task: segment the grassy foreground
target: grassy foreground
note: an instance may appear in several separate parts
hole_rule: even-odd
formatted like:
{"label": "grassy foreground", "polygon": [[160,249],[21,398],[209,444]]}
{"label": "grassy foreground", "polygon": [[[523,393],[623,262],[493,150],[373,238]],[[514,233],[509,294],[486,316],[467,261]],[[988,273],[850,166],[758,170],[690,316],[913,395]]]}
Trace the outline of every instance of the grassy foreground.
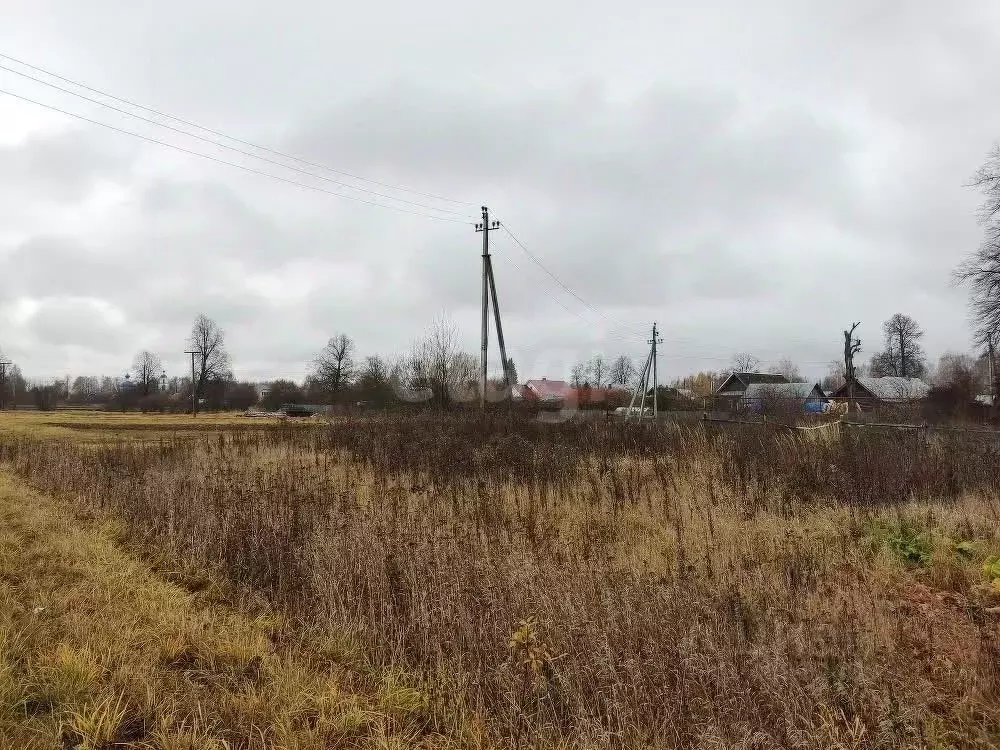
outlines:
{"label": "grassy foreground", "polygon": [[146,747],[167,750],[219,750],[229,748],[415,747],[421,727],[422,695],[386,680],[365,677],[344,667],[344,645],[313,632],[307,644],[282,616],[261,606],[230,607],[224,589],[194,572],[158,574],[119,545],[119,529],[109,522],[82,522],[67,515],[65,507],[0,472],[0,747],[7,749]]}
{"label": "grassy foreground", "polygon": [[[10,733],[32,726],[79,747],[112,747],[82,740],[75,717],[98,706],[128,707],[115,737],[144,746],[262,748],[389,746],[570,749],[998,747],[1000,737],[1000,447],[970,435],[915,441],[912,435],[836,430],[793,435],[768,429],[653,428],[604,424],[541,424],[507,416],[412,414],[285,425],[237,418],[34,415],[0,419],[0,461],[12,475],[59,500],[8,491],[7,585],[14,619],[8,625]],[[99,661],[85,682],[96,691],[51,700],[44,685],[63,651]],[[64,613],[51,631],[32,631],[52,611]],[[39,580],[31,585],[11,584],[27,571]],[[63,514],[69,508],[97,519],[83,522]],[[42,600],[71,602],[53,610]]]}

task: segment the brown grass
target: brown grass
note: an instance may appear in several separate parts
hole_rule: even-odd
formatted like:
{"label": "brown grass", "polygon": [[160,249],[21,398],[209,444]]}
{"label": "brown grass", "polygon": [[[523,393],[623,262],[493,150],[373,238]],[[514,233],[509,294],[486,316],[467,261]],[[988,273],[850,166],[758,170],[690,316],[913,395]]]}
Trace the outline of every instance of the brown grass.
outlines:
{"label": "brown grass", "polygon": [[183,582],[203,590],[200,595],[168,582],[120,548],[115,524],[72,522],[52,500],[0,475],[0,748],[83,748],[140,747],[167,750],[220,750],[224,748],[294,748],[415,746],[429,738],[424,730],[425,697],[388,679],[355,672],[346,665],[340,642],[314,632],[306,645],[285,616],[264,606],[238,612],[217,599],[220,588],[203,575],[197,582],[189,574]]}
{"label": "brown grass", "polygon": [[359,673],[395,674],[412,694],[426,696],[425,730],[464,747],[992,747],[1000,740],[1000,651],[995,594],[982,563],[999,551],[996,448],[975,441],[925,443],[893,434],[789,436],[757,428],[735,431],[680,430],[419,416],[295,427],[276,425],[144,444],[118,439],[85,450],[72,442],[7,437],[0,450],[13,471],[44,489],[122,523],[129,540],[162,568],[179,559],[215,572],[252,600],[262,595],[295,625],[303,649],[311,632],[334,633],[343,658]]}

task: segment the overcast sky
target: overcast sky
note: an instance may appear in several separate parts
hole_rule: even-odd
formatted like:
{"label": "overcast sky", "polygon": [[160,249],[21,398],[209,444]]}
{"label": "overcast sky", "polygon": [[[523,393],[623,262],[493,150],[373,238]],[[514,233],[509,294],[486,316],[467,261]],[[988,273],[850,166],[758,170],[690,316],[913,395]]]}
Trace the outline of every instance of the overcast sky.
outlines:
{"label": "overcast sky", "polygon": [[[979,0],[950,4],[925,0],[819,2],[798,0],[582,3],[514,0],[485,9],[460,1],[334,3],[296,0],[279,3],[4,0],[0,53],[213,129],[410,193],[297,164],[325,181],[135,120],[0,69],[0,89],[269,174],[384,205],[468,223],[434,220],[287,184],[134,138],[0,94],[0,349],[30,376],[125,373],[136,351],[146,347],[162,355],[169,375],[185,371],[185,338],[200,311],[224,327],[237,378],[300,377],[330,335],[346,331],[364,353],[403,354],[439,314],[453,320],[468,351],[478,352],[481,236],[472,227],[483,202],[576,297],[563,290],[502,231],[490,236],[506,337],[522,377],[565,377],[572,362],[597,353],[643,357],[649,324],[657,320],[664,340],[660,368],[668,377],[725,366],[736,351],[749,351],[766,362],[789,356],[817,378],[842,351],[841,330],[860,319],[864,360],[879,347],[881,321],[899,311],[920,321],[930,356],[969,347],[964,291],[951,285],[950,272],[981,237],[975,214],[980,197],[965,185],[1000,133],[1000,3]],[[0,64],[69,87],[2,58]]]}

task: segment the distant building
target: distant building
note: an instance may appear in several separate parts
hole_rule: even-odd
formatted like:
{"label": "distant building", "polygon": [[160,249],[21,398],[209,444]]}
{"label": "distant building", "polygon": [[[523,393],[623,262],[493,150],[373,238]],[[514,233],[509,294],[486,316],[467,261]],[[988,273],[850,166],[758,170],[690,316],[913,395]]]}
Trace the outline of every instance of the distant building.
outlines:
{"label": "distant building", "polygon": [[779,408],[798,411],[819,412],[829,400],[818,383],[800,382],[784,383],[750,383],[745,390],[741,402],[742,407],[757,413],[763,412],[770,408]]}
{"label": "distant building", "polygon": [[[870,409],[881,404],[908,403],[921,400],[927,397],[931,386],[917,378],[908,378],[891,376],[878,378],[864,377],[856,378],[854,393],[855,400],[861,409]],[[850,398],[849,384],[845,384],[833,392],[831,397],[837,399],[846,399]]]}
{"label": "distant building", "polygon": [[781,384],[788,383],[788,379],[784,375],[771,373],[749,372],[737,372],[729,375],[716,391],[714,397],[716,408],[731,411],[738,408],[748,387],[757,384]]}
{"label": "distant building", "polygon": [[561,380],[550,380],[543,378],[539,380],[530,380],[526,382],[522,391],[523,398],[528,401],[537,401],[544,405],[560,406],[570,399],[573,390],[569,383]]}
{"label": "distant building", "polygon": [[522,399],[527,402],[535,402],[544,407],[553,408],[568,408],[610,406],[626,401],[630,393],[627,388],[613,385],[592,386],[585,384],[579,387],[574,387],[565,381],[544,378],[537,380],[529,380],[521,387],[514,388],[513,398]]}

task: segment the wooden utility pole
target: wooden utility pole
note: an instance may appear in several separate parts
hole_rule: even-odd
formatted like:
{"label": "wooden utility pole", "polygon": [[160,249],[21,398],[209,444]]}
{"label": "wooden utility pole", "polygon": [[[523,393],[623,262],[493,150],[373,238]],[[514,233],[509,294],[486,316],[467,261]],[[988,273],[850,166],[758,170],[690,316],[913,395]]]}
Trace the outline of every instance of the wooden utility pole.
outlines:
{"label": "wooden utility pole", "polygon": [[989,390],[992,407],[996,407],[996,385],[994,339],[996,334],[991,334],[987,343],[988,368],[989,376]]}
{"label": "wooden utility pole", "polygon": [[5,409],[6,407],[6,395],[7,367],[13,363],[11,361],[0,359],[0,410]]}
{"label": "wooden utility pole", "polygon": [[516,385],[512,381],[502,328],[501,316],[497,297],[495,280],[492,265],[491,258],[487,255],[487,264],[489,288],[493,307],[498,342],[501,354],[503,374],[507,391],[506,398],[512,398],[512,393],[511,389]]}
{"label": "wooden utility pole", "polygon": [[651,349],[650,356],[652,364],[653,396],[653,415],[654,421],[657,417],[658,413],[657,405],[658,399],[657,357],[657,347],[658,343],[662,343],[662,339],[659,339],[657,335],[657,327],[654,321],[652,328],[652,338],[647,343],[651,344]]}
{"label": "wooden utility pole", "polygon": [[481,206],[483,222],[475,225],[475,231],[483,233],[482,253],[481,338],[480,386],[480,408],[485,410],[488,367],[488,334],[490,298],[492,295],[499,346],[500,346],[504,376],[509,386],[513,385],[510,381],[508,364],[503,336],[499,310],[489,251],[489,231],[499,228],[499,221],[490,221],[488,207]]}
{"label": "wooden utility pole", "polygon": [[639,376],[638,381],[625,417],[626,422],[631,417],[636,408],[636,402],[639,401],[638,419],[641,420],[644,415],[645,403],[647,392],[652,358],[652,349],[647,357]]}
{"label": "wooden utility pole", "polygon": [[197,397],[196,393],[195,372],[195,355],[200,353],[196,350],[187,350],[183,353],[191,355],[191,402],[192,416],[196,416],[196,401]]}
{"label": "wooden utility pole", "polygon": [[482,255],[481,336],[480,409],[485,409],[488,357],[488,308],[489,300],[488,296],[489,232],[491,228],[487,206],[481,206],[483,222],[477,227],[477,231],[481,231],[483,236]]}
{"label": "wooden utility pole", "polygon": [[645,405],[647,396],[649,392],[650,378],[652,382],[652,405],[653,417],[655,421],[657,414],[657,395],[658,385],[656,360],[657,356],[657,345],[663,341],[658,336],[656,324],[654,322],[652,330],[652,339],[647,341],[651,346],[650,350],[639,376],[625,419],[627,421],[635,409],[635,403],[639,401],[638,420],[644,419],[645,413]]}

